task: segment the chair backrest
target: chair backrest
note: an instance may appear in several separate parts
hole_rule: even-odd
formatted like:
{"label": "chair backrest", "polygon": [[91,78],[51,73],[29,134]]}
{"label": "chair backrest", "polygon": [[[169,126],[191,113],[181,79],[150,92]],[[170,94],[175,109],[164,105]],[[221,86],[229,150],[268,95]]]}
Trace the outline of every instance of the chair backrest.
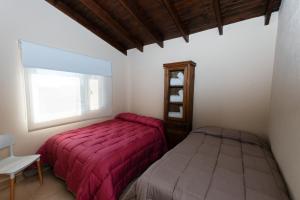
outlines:
{"label": "chair backrest", "polygon": [[7,148],[9,147],[10,151],[9,154],[10,152],[10,156],[13,156],[13,149],[14,139],[11,135],[7,134],[0,134],[0,149]]}

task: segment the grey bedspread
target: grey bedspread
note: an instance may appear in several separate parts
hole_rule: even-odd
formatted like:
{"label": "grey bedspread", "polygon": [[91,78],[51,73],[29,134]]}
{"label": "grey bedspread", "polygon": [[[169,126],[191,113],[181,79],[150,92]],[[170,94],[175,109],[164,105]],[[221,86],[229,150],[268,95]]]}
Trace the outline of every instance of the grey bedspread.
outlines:
{"label": "grey bedspread", "polygon": [[155,162],[147,171],[132,184],[127,192],[123,195],[121,199],[128,200],[197,200],[289,200],[285,184],[280,174],[276,163],[270,151],[260,139],[252,134],[231,130],[212,127],[208,127],[195,130],[181,143],[162,157],[159,161]]}

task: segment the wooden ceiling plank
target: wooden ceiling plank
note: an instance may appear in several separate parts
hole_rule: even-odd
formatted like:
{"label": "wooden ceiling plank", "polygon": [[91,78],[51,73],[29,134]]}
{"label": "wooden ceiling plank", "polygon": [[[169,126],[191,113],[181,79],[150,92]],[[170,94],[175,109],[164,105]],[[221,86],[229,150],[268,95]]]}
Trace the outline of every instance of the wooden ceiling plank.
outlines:
{"label": "wooden ceiling plank", "polygon": [[220,0],[213,0],[213,5],[216,18],[218,30],[219,30],[219,34],[222,35],[223,35],[223,23],[220,4]]}
{"label": "wooden ceiling plank", "polygon": [[96,26],[88,21],[87,19],[78,13],[74,11],[71,7],[64,3],[60,1],[56,0],[45,0],[49,3],[73,19],[92,32],[112,46],[121,52],[125,55],[127,55],[127,50],[125,46],[119,42],[110,37],[108,34],[104,32]]}
{"label": "wooden ceiling plank", "polygon": [[265,15],[265,25],[269,25],[273,9],[273,6],[274,0],[267,0],[267,3]]}
{"label": "wooden ceiling plank", "polygon": [[120,4],[134,17],[136,21],[138,21],[142,26],[152,37],[161,48],[163,48],[163,38],[160,33],[156,30],[149,24],[147,24],[145,18],[141,12],[139,12],[139,11],[135,5],[131,3],[131,4],[127,1],[129,0],[119,0]]}
{"label": "wooden ceiling plank", "polygon": [[183,37],[186,42],[189,42],[189,36],[188,32],[185,28],[178,15],[175,8],[174,7],[169,1],[170,0],[161,0],[161,2],[162,2],[164,6],[167,10],[170,16],[173,20],[182,37]]}
{"label": "wooden ceiling plank", "polygon": [[86,6],[91,12],[102,20],[105,24],[113,29],[120,35],[136,46],[136,48],[143,52],[143,43],[139,41],[130,34],[121,24],[111,17],[111,15],[97,3],[93,0],[80,0],[80,2]]}

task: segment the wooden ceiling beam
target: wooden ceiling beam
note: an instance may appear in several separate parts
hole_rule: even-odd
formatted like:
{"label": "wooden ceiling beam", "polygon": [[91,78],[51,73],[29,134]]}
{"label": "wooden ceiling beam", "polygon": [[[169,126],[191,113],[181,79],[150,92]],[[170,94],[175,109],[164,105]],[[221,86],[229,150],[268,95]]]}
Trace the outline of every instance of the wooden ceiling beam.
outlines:
{"label": "wooden ceiling beam", "polygon": [[109,44],[124,54],[127,55],[127,50],[125,46],[119,42],[115,40],[96,26],[88,21],[88,20],[77,12],[74,11],[71,7],[64,3],[60,1],[56,0],[45,0],[49,3],[67,15],[95,34],[99,37],[101,38]]}
{"label": "wooden ceiling beam", "polygon": [[167,10],[170,16],[173,20],[182,37],[183,37],[186,42],[189,42],[189,34],[187,30],[185,28],[183,24],[180,20],[179,16],[176,11],[176,10],[173,5],[168,1],[170,0],[161,0],[161,2],[162,2],[164,6]]}
{"label": "wooden ceiling beam", "polygon": [[115,30],[119,35],[123,37],[130,42],[136,46],[136,48],[143,52],[143,43],[139,41],[130,34],[121,24],[111,17],[111,15],[97,3],[93,0],[79,0],[82,4],[86,6],[91,12],[99,18],[108,26]]}
{"label": "wooden ceiling beam", "polygon": [[146,23],[145,17],[143,15],[139,10],[132,2],[128,2],[128,0],[119,0],[120,3],[127,11],[128,12],[135,18],[135,20],[139,22],[145,30],[149,33],[159,46],[163,48],[163,38],[161,35],[161,33],[158,33],[158,31],[154,29],[151,25]]}
{"label": "wooden ceiling beam", "polygon": [[213,5],[216,18],[218,30],[219,30],[219,34],[222,35],[223,35],[223,23],[220,4],[220,0],[213,0]]}
{"label": "wooden ceiling beam", "polygon": [[[59,7],[64,12],[91,31],[119,50],[126,54],[126,49],[138,47],[141,51],[145,44],[156,43],[162,47],[164,40],[179,37],[183,37],[187,42],[189,39],[189,34],[194,33],[213,28],[217,28],[220,35],[224,34],[224,28],[225,24],[234,23],[255,17],[261,16],[265,16],[264,22],[267,26],[271,21],[272,14],[280,8],[281,0],[212,0],[131,0],[45,0]],[[199,20],[204,22],[199,24]]]}
{"label": "wooden ceiling beam", "polygon": [[267,3],[265,15],[265,25],[269,25],[273,9],[273,6],[274,0],[267,0]]}

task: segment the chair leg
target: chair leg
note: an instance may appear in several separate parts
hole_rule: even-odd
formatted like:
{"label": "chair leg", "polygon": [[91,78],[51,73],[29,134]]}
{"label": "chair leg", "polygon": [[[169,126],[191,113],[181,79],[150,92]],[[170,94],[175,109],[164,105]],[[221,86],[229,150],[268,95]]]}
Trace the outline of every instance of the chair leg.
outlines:
{"label": "chair leg", "polygon": [[15,177],[16,176],[12,175],[10,177],[10,200],[14,200],[15,192]]}
{"label": "chair leg", "polygon": [[43,180],[42,171],[41,167],[40,160],[37,160],[37,165],[38,171],[39,181],[41,185],[43,184]]}

